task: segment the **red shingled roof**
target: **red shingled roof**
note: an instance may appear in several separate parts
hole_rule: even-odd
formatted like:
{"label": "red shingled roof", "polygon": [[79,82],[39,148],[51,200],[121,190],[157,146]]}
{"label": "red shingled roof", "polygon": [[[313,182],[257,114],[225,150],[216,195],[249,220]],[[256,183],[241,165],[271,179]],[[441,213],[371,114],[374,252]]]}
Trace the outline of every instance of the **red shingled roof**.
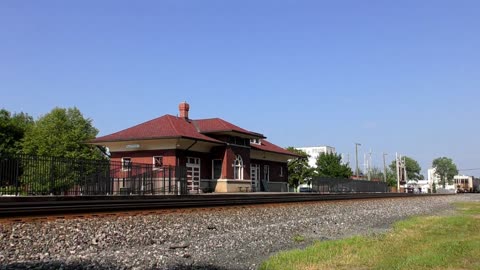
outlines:
{"label": "red shingled roof", "polygon": [[203,134],[222,132],[237,132],[261,139],[261,145],[251,144],[251,148],[256,150],[272,152],[296,157],[297,155],[288,151],[265,140],[262,134],[253,132],[246,130],[219,118],[192,120],[188,120],[170,115],[163,116],[117,132],[91,140],[90,143],[99,143],[121,141],[146,140],[151,139],[180,138],[188,138],[223,144],[225,143]]}
{"label": "red shingled roof", "polygon": [[214,118],[210,119],[206,119],[192,120],[199,129],[201,133],[206,133],[229,132],[236,132],[241,133],[252,136],[261,138],[265,138],[265,136],[261,134],[249,131],[219,118]]}
{"label": "red shingled roof", "polygon": [[260,139],[261,144],[255,144],[251,143],[250,145],[252,149],[270,152],[278,153],[288,155],[294,157],[300,157],[300,156],[289,151],[276,145],[271,143],[266,140],[262,139],[261,141]]}
{"label": "red shingled roof", "polygon": [[211,142],[222,143],[222,142],[199,133],[193,124],[182,118],[180,118],[170,115],[166,115],[154,119],[109,135],[99,137],[91,141],[92,143],[103,142],[138,140],[148,139],[175,138],[182,137],[202,140]]}

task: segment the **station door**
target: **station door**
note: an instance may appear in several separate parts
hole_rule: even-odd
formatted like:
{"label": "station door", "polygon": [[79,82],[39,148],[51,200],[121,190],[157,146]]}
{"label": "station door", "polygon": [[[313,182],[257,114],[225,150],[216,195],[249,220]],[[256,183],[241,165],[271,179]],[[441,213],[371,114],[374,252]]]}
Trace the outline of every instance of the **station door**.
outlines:
{"label": "station door", "polygon": [[192,158],[188,157],[187,160],[186,168],[187,172],[187,189],[189,193],[197,193],[199,192],[200,182],[200,159],[198,158]]}
{"label": "station door", "polygon": [[256,164],[251,164],[251,175],[250,173],[251,179],[251,190],[255,192],[256,191],[260,191],[260,165]]}

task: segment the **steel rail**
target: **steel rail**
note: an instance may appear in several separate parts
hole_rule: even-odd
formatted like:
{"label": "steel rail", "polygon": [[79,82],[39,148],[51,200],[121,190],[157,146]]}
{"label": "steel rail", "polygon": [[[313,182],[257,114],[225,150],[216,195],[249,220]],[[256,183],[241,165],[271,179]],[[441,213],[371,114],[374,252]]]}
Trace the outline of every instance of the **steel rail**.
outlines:
{"label": "steel rail", "polygon": [[44,215],[46,216],[62,214],[128,211],[155,209],[165,209],[188,208],[230,206],[279,203],[343,200],[392,198],[407,197],[434,196],[439,196],[435,195],[396,193],[358,193],[354,194],[280,194],[242,195],[235,194],[231,195],[227,195],[173,196],[148,198],[144,197],[124,198],[107,198],[101,199],[71,198],[67,200],[59,197],[58,200],[34,200],[27,198],[16,198],[16,200],[2,201],[0,198],[0,217],[20,217]]}

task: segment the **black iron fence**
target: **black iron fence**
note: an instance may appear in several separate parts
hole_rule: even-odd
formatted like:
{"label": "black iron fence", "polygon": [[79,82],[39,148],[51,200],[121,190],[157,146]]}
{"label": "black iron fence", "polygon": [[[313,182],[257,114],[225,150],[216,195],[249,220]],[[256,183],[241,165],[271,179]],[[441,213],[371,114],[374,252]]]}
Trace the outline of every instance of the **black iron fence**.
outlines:
{"label": "black iron fence", "polygon": [[23,195],[27,196],[42,195],[148,195],[171,194],[187,194],[186,177],[186,169],[182,167],[155,167],[151,164],[124,163],[105,160],[91,160],[38,156],[16,155],[17,156],[0,157],[0,195]]}
{"label": "black iron fence", "polygon": [[373,181],[357,180],[346,179],[338,178],[330,178],[316,177],[312,179],[312,192],[327,193],[347,193],[370,192],[388,192],[388,185],[384,182]]}

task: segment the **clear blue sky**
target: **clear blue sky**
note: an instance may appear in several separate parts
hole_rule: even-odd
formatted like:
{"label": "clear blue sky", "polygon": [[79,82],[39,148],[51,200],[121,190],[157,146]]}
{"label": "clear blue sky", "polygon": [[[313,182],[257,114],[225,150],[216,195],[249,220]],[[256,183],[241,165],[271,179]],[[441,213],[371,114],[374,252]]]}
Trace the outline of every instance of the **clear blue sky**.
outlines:
{"label": "clear blue sky", "polygon": [[[165,114],[177,114],[178,103],[185,100],[191,104],[190,118],[219,117],[250,130],[265,134],[270,141],[282,146],[334,145],[339,153],[349,154],[354,165],[354,142],[361,142],[360,155],[372,149],[375,165],[381,166],[381,152],[387,152],[389,163],[397,151],[420,161],[424,174],[434,158],[444,156],[452,157],[460,169],[480,168],[479,116],[480,80],[480,2],[475,0],[347,1],[207,1],[166,0],[158,1],[26,1],[0,0],[0,107],[15,112],[26,112],[36,117],[49,112],[54,106],[65,107],[77,106],[100,131],[99,135],[108,134]],[[480,170],[464,172],[480,176]]]}

